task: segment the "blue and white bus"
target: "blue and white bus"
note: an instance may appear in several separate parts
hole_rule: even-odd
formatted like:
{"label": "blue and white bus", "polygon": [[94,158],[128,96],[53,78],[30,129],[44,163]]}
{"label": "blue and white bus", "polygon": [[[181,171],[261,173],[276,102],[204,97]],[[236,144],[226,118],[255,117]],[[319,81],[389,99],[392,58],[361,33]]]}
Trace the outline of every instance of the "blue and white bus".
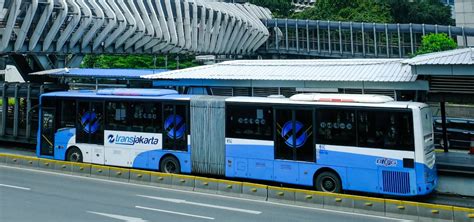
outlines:
{"label": "blue and white bus", "polygon": [[432,191],[437,183],[431,111],[426,104],[414,102],[396,102],[390,97],[375,95],[325,94],[298,94],[288,98],[199,96],[195,95],[179,95],[176,91],[157,89],[106,89],[95,91],[72,91],[47,93],[42,95],[40,101],[40,123],[38,135],[37,156],[46,158],[154,170],[170,173],[201,174],[223,176],[230,178],[265,180],[298,185],[311,186],[320,191],[339,192],[346,190],[405,196],[425,195]]}

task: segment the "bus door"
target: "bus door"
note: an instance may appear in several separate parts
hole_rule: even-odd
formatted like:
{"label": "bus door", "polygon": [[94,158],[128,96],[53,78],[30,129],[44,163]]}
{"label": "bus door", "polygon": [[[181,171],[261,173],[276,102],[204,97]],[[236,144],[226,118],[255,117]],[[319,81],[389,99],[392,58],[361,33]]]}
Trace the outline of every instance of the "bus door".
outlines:
{"label": "bus door", "polygon": [[103,124],[104,124],[103,102],[92,102],[78,101],[78,115],[77,119],[78,123],[78,127],[76,130],[76,142],[81,144],[79,148],[87,151],[82,153],[85,157],[89,152],[91,155],[91,162],[93,163],[104,164],[104,128]]}
{"label": "bus door", "polygon": [[[300,172],[304,171],[305,166],[311,166],[310,162],[314,163],[315,159],[314,139],[313,130],[313,110],[307,109],[275,109],[275,152],[274,175],[276,181],[292,183],[300,183]],[[309,162],[307,164],[303,162]]]}
{"label": "bus door", "polygon": [[55,108],[43,108],[41,111],[41,133],[40,138],[41,136],[41,142],[40,155],[45,156],[53,156],[54,154],[54,147],[55,125]]}
{"label": "bus door", "polygon": [[184,151],[188,151],[188,137],[187,139],[189,125],[188,124],[188,115],[186,105],[168,104],[164,104],[163,107],[163,143],[163,149],[167,150]]}

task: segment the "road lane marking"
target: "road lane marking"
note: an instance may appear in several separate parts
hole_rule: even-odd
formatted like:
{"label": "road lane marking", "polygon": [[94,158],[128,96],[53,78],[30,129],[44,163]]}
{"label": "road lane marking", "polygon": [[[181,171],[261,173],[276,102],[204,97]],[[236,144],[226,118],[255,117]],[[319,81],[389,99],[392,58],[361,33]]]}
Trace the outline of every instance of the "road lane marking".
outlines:
{"label": "road lane marking", "polygon": [[0,187],[5,187],[18,189],[25,190],[31,190],[31,188],[29,188],[17,186],[4,184],[0,184]]}
{"label": "road lane marking", "polygon": [[184,193],[193,195],[197,195],[214,197],[226,199],[230,199],[264,204],[281,206],[291,208],[297,208],[310,210],[324,212],[329,212],[337,214],[343,214],[371,218],[383,219],[387,220],[405,222],[405,219],[394,218],[383,216],[372,215],[352,212],[342,211],[320,208],[306,206],[285,204],[283,203],[269,202],[262,200],[247,199],[239,197],[225,196],[216,194],[195,192],[193,191],[183,190],[147,185],[132,183],[103,179],[83,176],[46,171],[34,169],[24,168],[2,165],[0,163],[0,168],[6,168],[25,171],[61,176],[74,178],[88,180],[98,181],[106,183],[111,183],[124,185],[140,187],[144,187],[152,189],[164,190],[168,191]]}
{"label": "road lane marking", "polygon": [[140,195],[136,195],[138,196],[146,198],[164,201],[176,203],[181,204],[185,204],[199,206],[211,208],[233,211],[251,214],[255,214],[257,215],[262,213],[261,211],[257,211],[244,209],[238,208],[221,206],[209,204],[194,202],[179,199],[165,198],[158,197],[154,196]]}
{"label": "road lane marking", "polygon": [[115,214],[101,213],[102,212],[87,211],[87,213],[89,213],[103,216],[120,220],[128,222],[149,222],[146,220],[141,219],[143,218],[132,217],[120,215]]}
{"label": "road lane marking", "polygon": [[162,212],[172,214],[178,215],[191,217],[205,219],[212,220],[216,219],[215,218],[203,216],[191,214],[184,213],[180,212],[164,210],[160,209],[146,207],[140,206],[135,206],[136,208],[141,209],[153,211]]}

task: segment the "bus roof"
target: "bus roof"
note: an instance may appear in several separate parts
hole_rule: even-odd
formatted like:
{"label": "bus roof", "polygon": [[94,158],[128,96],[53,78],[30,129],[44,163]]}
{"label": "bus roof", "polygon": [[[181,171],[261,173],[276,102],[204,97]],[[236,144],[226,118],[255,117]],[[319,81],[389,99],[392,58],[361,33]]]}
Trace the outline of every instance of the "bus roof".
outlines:
{"label": "bus roof", "polygon": [[111,88],[107,90],[98,90],[100,91],[92,90],[78,90],[62,91],[46,93],[41,95],[43,97],[83,98],[121,98],[125,99],[154,100],[158,99],[173,100],[189,100],[194,95],[187,95],[177,94],[177,92],[173,90],[163,89],[164,90],[156,89],[125,89],[121,90],[115,89],[115,93]]}
{"label": "bus roof", "polygon": [[426,104],[417,102],[397,101],[386,102],[380,103],[368,103],[346,102],[324,102],[308,101],[304,101],[292,100],[288,98],[280,98],[258,97],[233,97],[226,99],[227,102],[246,103],[262,103],[279,104],[302,105],[325,105],[332,106],[336,105],[341,106],[366,107],[374,107],[397,108],[412,108],[416,107],[421,108],[428,106]]}

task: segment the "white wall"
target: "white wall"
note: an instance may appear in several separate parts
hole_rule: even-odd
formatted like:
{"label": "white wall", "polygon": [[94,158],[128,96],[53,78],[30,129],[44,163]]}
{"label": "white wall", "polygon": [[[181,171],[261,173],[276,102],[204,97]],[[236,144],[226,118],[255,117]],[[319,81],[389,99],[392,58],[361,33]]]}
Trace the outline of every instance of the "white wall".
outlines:
{"label": "white wall", "polygon": [[[461,27],[461,26],[474,28],[474,0],[455,0],[455,12],[456,26]],[[468,46],[474,46],[474,37],[467,37],[467,42]],[[463,46],[463,39],[462,37],[458,37],[458,44],[459,46]]]}

